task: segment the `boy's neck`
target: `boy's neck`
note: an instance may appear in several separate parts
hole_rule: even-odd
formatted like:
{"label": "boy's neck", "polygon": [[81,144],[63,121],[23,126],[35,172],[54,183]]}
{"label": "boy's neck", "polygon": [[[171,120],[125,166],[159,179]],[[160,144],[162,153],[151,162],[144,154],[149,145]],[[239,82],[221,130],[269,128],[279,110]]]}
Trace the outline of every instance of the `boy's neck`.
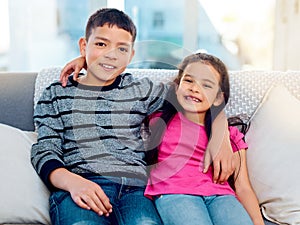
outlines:
{"label": "boy's neck", "polygon": [[84,76],[81,76],[77,79],[78,83],[79,83],[83,85],[90,86],[108,86],[112,84],[116,79],[116,78],[112,80],[106,81],[105,81],[98,79],[90,79],[88,75],[82,75]]}

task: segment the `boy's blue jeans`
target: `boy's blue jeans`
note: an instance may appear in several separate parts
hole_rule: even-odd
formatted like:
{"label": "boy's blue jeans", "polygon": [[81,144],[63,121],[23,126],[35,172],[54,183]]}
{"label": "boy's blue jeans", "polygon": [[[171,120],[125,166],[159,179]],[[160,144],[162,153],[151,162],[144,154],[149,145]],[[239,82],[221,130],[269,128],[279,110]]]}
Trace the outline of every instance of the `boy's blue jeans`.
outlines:
{"label": "boy's blue jeans", "polygon": [[181,225],[185,224],[192,225],[253,225],[252,221],[245,209],[235,197],[231,195],[217,196],[216,195],[207,197],[203,196],[186,195],[178,194],[172,194],[168,195],[163,195],[155,199],[155,204],[159,213],[164,224]]}
{"label": "boy's blue jeans", "polygon": [[86,210],[81,208],[74,203],[69,193],[70,192],[61,191],[53,192],[50,197],[50,216],[53,225],[100,225],[104,224],[135,225],[151,225],[162,224],[153,202],[144,196],[145,182],[136,178],[114,177],[108,177],[97,176],[89,178],[89,179],[100,185],[103,190],[109,198],[113,208],[113,212],[109,217],[96,215],[96,213],[90,210]]}

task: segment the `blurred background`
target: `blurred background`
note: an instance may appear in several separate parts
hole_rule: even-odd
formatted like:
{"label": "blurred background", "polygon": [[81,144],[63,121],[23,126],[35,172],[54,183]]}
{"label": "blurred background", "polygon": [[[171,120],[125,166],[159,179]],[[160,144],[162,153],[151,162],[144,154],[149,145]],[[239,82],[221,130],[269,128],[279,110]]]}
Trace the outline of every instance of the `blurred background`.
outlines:
{"label": "blurred background", "polygon": [[125,11],[133,20],[137,27],[136,55],[129,67],[148,68],[163,68],[174,69],[184,56],[193,52],[206,52],[216,55],[224,61],[230,70],[252,69],[261,70],[300,70],[299,56],[300,44],[300,0],[175,0],[45,0],[0,0],[0,28],[1,32],[0,51],[0,71],[38,71],[45,67],[58,66],[63,66],[69,61],[79,55],[78,40],[84,33],[86,22],[91,13],[102,7],[114,7]]}

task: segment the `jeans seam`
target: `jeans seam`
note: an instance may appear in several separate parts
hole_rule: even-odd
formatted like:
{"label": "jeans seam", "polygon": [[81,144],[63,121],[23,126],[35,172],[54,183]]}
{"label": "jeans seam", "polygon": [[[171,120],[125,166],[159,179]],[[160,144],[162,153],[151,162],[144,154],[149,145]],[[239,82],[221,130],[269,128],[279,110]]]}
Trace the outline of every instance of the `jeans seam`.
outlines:
{"label": "jeans seam", "polygon": [[119,199],[121,199],[122,194],[122,190],[124,185],[126,181],[124,177],[121,177],[121,184],[119,189],[118,198]]}

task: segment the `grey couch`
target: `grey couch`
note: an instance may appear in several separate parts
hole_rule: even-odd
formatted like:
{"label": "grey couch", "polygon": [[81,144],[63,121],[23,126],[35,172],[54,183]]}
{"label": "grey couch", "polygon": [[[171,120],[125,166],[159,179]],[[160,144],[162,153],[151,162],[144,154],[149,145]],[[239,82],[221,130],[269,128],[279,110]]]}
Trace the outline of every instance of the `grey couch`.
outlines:
{"label": "grey couch", "polygon": [[4,73],[0,75],[0,97],[1,95],[0,103],[0,123],[2,123],[13,126],[19,128],[23,130],[33,131],[34,127],[32,118],[33,112],[33,99],[35,87],[35,80],[38,73]]}
{"label": "grey couch", "polygon": [[[4,124],[26,131],[34,131],[34,126],[32,117],[33,113],[34,103],[39,96],[42,89],[55,79],[58,79],[60,70],[48,68],[39,73],[0,73],[0,123]],[[236,71],[231,73],[232,98],[227,108],[228,115],[240,114],[245,120],[249,120],[257,108],[266,92],[273,83],[285,74],[280,72],[268,72],[256,71],[250,72],[240,71]],[[145,70],[133,69],[129,71],[141,77],[146,76],[150,77],[151,79],[163,81],[170,80],[176,73],[176,71],[166,70]],[[300,73],[290,75],[296,78],[296,85],[294,88],[299,90],[300,84],[300,80],[296,76],[300,77]],[[254,83],[258,84],[259,88],[253,84],[253,80],[258,78],[259,80]],[[266,220],[266,224],[271,225],[272,223]],[[0,225],[1,223],[1,212],[0,214]],[[241,96],[240,92],[244,92]],[[23,187],[29,189],[31,187]],[[5,207],[2,204],[0,207]],[[3,224],[7,222],[4,220]]]}

